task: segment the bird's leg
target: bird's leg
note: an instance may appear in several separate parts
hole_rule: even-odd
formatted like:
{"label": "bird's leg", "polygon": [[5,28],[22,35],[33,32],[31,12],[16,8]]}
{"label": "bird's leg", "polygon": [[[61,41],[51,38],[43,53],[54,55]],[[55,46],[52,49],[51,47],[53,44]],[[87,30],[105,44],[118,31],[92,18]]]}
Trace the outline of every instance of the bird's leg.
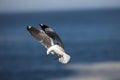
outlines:
{"label": "bird's leg", "polygon": [[59,55],[53,60],[57,60],[62,57],[63,57],[63,55]]}

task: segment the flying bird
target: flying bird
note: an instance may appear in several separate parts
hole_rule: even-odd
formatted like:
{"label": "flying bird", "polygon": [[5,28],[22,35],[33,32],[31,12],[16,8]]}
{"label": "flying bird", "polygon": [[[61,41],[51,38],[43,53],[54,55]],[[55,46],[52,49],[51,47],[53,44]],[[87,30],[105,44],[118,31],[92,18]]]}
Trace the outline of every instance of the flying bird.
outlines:
{"label": "flying bird", "polygon": [[31,26],[27,26],[27,29],[33,37],[41,43],[47,50],[47,55],[50,54],[55,54],[56,53],[57,54],[57,58],[56,59],[60,60],[58,61],[64,64],[67,64],[70,60],[71,59],[70,55],[69,55],[65,52],[64,47],[62,41],[56,32],[51,28],[46,25],[42,24],[39,24],[42,29],[43,30],[39,29],[35,29],[37,28]]}

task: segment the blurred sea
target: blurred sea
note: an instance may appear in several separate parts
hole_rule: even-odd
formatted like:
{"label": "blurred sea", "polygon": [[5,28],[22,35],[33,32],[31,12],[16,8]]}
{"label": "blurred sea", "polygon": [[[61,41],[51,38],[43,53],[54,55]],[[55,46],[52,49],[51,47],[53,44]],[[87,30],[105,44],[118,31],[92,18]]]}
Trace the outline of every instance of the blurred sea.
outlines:
{"label": "blurred sea", "polygon": [[[28,13],[5,14],[0,14],[0,80],[50,80],[54,79],[57,80],[61,78],[64,78],[76,75],[77,73],[74,69],[66,68],[65,69],[66,65],[64,65],[54,60],[52,60],[56,57],[53,55],[46,56],[46,49],[33,38],[26,29],[26,26],[29,25],[33,26],[37,28],[40,28],[38,24],[43,23],[54,29],[58,34],[61,38],[64,44],[66,52],[71,55],[72,59],[68,65],[72,65],[77,64],[81,65],[84,64],[103,63],[112,62],[119,63],[120,61],[120,9],[116,9],[114,10],[103,10],[73,11],[66,11],[50,12]],[[114,80],[118,80],[119,76],[116,77],[118,78],[113,78]],[[116,74],[120,75],[120,71]],[[86,79],[81,79],[84,80],[88,80]],[[67,79],[62,79],[65,80]],[[95,79],[90,79],[93,80]]]}

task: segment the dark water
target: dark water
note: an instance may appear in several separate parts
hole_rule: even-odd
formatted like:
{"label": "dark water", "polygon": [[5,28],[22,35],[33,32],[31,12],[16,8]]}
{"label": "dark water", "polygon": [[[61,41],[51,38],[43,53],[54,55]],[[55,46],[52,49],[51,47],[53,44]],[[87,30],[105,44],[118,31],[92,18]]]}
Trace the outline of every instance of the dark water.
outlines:
{"label": "dark water", "polygon": [[72,58],[70,63],[68,64],[83,63],[104,62],[119,62],[120,60],[120,10],[94,10],[92,11],[77,11],[55,12],[48,12],[32,13],[10,14],[1,14],[0,17],[0,80],[49,80],[53,78],[59,78],[71,76],[76,74],[77,73],[73,70],[65,69],[63,64],[59,63],[58,61],[54,61],[55,56],[53,55],[46,56],[46,49],[34,39],[31,36],[27,31],[26,28],[27,25],[31,25],[37,27],[35,28],[39,28],[38,24],[43,23],[51,27],[58,33],[62,40],[64,44],[67,53],[71,55]]}

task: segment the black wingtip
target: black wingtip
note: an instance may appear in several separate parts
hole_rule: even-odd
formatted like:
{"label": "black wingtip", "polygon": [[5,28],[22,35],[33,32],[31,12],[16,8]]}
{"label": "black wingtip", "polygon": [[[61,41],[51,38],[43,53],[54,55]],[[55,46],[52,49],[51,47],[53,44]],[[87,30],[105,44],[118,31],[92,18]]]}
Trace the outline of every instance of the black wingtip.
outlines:
{"label": "black wingtip", "polygon": [[33,26],[27,26],[27,30],[30,30],[32,27]]}
{"label": "black wingtip", "polygon": [[45,28],[49,28],[47,25],[43,24],[39,24],[44,31],[45,31]]}
{"label": "black wingtip", "polygon": [[35,34],[39,33],[39,30],[32,26],[27,26],[27,30],[31,33],[35,33]]}

